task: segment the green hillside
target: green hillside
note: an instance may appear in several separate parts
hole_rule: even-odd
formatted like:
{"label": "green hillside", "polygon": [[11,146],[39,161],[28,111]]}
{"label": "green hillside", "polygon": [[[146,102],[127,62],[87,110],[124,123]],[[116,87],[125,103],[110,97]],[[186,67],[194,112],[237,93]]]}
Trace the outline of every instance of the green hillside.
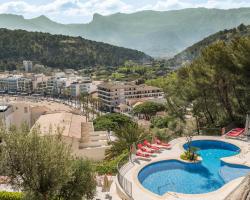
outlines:
{"label": "green hillside", "polygon": [[158,57],[168,57],[173,56],[186,48],[208,36],[221,30],[228,29],[238,26],[242,23],[250,26],[250,8],[245,8],[225,10],[216,9],[194,8],[180,10],[159,12],[161,11],[142,11],[135,13],[128,14],[118,13],[107,16],[96,14],[93,16],[93,20],[87,24],[62,24],[56,23],[44,16],[42,16],[32,19],[25,19],[21,16],[9,15],[4,14],[0,16],[0,27],[14,29],[24,29],[30,31],[37,31],[48,32],[54,34],[61,34],[75,36],[82,36],[88,39],[105,42],[111,44],[140,50],[150,55]]}
{"label": "green hillside", "polygon": [[143,53],[138,51],[114,46],[108,44],[87,40],[80,37],[72,37],[60,35],[52,35],[47,33],[33,32],[29,32],[21,30],[17,30],[13,31],[5,29],[0,29],[0,68],[6,67],[10,69],[21,63],[25,59],[36,61],[48,66],[58,68],[70,68],[79,69],[90,66],[102,65],[105,66],[115,66],[123,64],[126,60],[132,60],[138,62],[145,61],[151,59],[150,57]]}
{"label": "green hillside", "polygon": [[250,36],[250,26],[246,26],[242,24],[236,28],[231,29],[227,30],[227,29],[218,32],[200,41],[189,47],[183,51],[167,61],[167,65],[175,68],[180,66],[186,63],[189,63],[196,58],[199,57],[202,52],[203,49],[215,42],[220,41],[229,42],[233,39],[237,37],[246,36]]}
{"label": "green hillside", "polygon": [[190,106],[191,108],[192,116],[195,117],[199,127],[224,127],[233,122],[240,127],[244,127],[246,115],[250,109],[250,52],[250,36],[241,36],[233,39],[229,42],[219,41],[213,43],[204,48],[200,56],[189,64],[182,67],[168,74],[167,76],[158,78],[147,82],[147,84],[162,87],[167,99],[167,110],[171,112],[174,117],[179,117],[184,120],[186,114],[190,114]]}

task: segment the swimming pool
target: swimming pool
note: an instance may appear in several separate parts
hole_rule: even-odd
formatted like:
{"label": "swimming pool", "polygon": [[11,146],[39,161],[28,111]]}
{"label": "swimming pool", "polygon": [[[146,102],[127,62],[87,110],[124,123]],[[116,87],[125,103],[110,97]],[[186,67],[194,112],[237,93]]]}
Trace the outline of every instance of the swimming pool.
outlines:
{"label": "swimming pool", "polygon": [[[159,195],[163,195],[167,192],[175,192],[187,194],[199,194],[211,192],[217,190],[225,184],[232,180],[250,173],[250,168],[245,166],[226,163],[220,160],[221,158],[235,155],[239,153],[240,149],[236,146],[232,144],[220,141],[212,140],[197,140],[192,142],[192,146],[199,148],[198,154],[202,157],[202,161],[198,163],[187,163],[176,160],[167,160],[154,163],[148,165],[141,170],[138,175],[138,179],[143,186],[150,191]],[[187,143],[182,147],[187,148]]]}

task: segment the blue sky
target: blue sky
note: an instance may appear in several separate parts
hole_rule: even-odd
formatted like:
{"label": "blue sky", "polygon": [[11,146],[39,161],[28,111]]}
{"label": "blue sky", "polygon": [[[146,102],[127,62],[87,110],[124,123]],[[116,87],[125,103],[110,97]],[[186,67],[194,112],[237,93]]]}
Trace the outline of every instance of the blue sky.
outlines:
{"label": "blue sky", "polygon": [[15,14],[22,15],[26,18],[31,18],[36,17],[41,15],[45,15],[55,21],[62,23],[86,23],[92,20],[93,13],[98,13],[104,15],[109,15],[117,12],[130,13],[143,10],[160,10],[158,11],[173,10],[194,7],[218,8],[225,9],[244,7],[250,7],[250,0],[0,0],[0,13],[10,13]]}

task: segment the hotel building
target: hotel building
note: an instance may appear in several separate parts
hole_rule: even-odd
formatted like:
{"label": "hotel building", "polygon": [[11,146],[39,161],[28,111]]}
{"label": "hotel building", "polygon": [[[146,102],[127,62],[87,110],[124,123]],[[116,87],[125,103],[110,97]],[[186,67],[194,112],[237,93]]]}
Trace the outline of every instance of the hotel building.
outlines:
{"label": "hotel building", "polygon": [[111,112],[120,104],[125,104],[127,99],[138,99],[143,98],[143,99],[147,98],[150,99],[159,98],[163,98],[164,94],[160,88],[146,85],[137,85],[133,83],[112,82],[109,82],[98,85],[98,98],[102,101],[102,105],[103,105],[105,109]]}

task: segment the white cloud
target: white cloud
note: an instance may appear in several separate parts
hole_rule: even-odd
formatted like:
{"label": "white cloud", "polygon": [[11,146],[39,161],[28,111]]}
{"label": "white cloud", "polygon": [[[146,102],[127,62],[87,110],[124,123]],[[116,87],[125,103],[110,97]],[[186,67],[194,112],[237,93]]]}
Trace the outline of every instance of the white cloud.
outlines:
{"label": "white cloud", "polygon": [[246,7],[250,7],[250,1],[248,0],[208,0],[207,2],[202,5],[203,6],[209,8],[217,8],[226,9],[235,8]]}
{"label": "white cloud", "polygon": [[77,3],[77,7],[69,9],[65,12],[67,14],[72,16],[73,15],[81,15],[85,16],[92,15],[95,13],[97,13],[105,15],[111,14],[117,12],[131,12],[133,11],[133,7],[127,4],[120,0],[90,0],[82,4],[80,1]]}
{"label": "white cloud", "polygon": [[179,9],[193,7],[222,8],[225,9],[243,7],[250,7],[250,0],[183,0],[152,0],[152,2],[145,5],[143,5],[141,1],[140,5],[133,3],[127,3],[127,0],[55,0],[40,5],[36,4],[39,0],[35,3],[35,1],[29,1],[34,3],[30,3],[26,0],[11,0],[4,3],[0,4],[0,13],[6,13],[21,14],[28,18],[37,16],[43,14],[53,19],[64,23],[73,22],[80,22],[87,21],[91,20],[94,13],[99,13],[104,15],[108,15],[117,12],[129,13],[141,10],[157,10],[162,11],[166,10]]}
{"label": "white cloud", "polygon": [[82,0],[55,0],[49,3],[42,5],[29,4],[23,0],[16,0],[0,4],[0,13],[6,13],[21,14],[27,17],[31,17],[39,15],[46,15],[53,18],[59,19],[63,22],[65,19],[69,19],[72,17],[76,17],[78,18],[83,17],[89,21],[94,13],[99,13],[105,15],[111,14],[117,12],[131,12],[134,10],[132,6],[123,2],[122,0],[88,0],[83,2]]}
{"label": "white cloud", "polygon": [[144,9],[151,10],[155,10],[160,11],[176,9],[180,9],[188,7],[190,7],[190,4],[179,0],[160,0],[158,1],[154,4],[149,4],[144,6],[144,7],[138,9],[141,10],[146,10]]}
{"label": "white cloud", "polygon": [[167,10],[179,9],[190,8],[190,7],[195,8],[199,7],[212,8],[228,9],[233,8],[246,7],[250,7],[250,0],[208,0],[202,3],[200,2],[202,1],[194,0],[159,0],[154,4],[149,4],[137,9],[138,10],[143,10],[147,9],[154,10],[162,11]]}

